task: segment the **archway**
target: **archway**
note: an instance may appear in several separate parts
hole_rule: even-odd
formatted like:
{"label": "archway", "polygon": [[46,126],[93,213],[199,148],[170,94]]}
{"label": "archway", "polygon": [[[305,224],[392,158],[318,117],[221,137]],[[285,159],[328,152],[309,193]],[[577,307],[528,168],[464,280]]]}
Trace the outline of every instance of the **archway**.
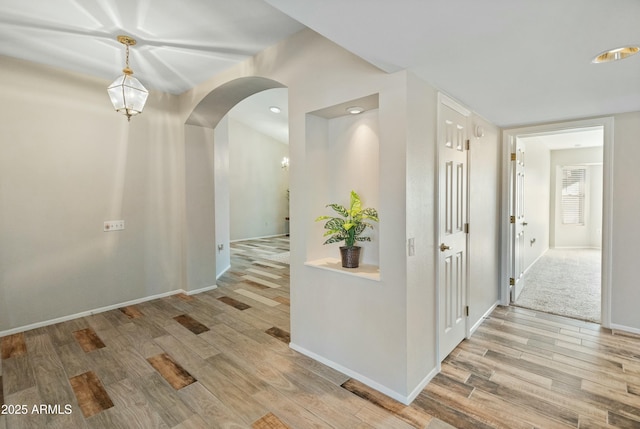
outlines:
{"label": "archway", "polygon": [[279,82],[266,78],[253,76],[234,79],[219,86],[208,93],[195,107],[185,122],[185,228],[184,259],[185,263],[184,280],[185,289],[190,293],[201,292],[215,287],[217,276],[228,267],[230,259],[228,237],[220,233],[222,226],[216,224],[216,185],[227,172],[220,168],[216,160],[214,143],[216,136],[215,128],[230,110],[242,100],[264,90],[287,87]]}

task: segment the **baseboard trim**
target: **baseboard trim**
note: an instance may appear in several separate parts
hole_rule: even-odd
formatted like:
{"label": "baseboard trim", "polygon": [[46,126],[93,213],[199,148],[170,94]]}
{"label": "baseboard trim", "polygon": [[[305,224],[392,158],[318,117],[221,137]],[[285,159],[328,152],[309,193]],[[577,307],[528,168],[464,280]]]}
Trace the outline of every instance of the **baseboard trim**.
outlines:
{"label": "baseboard trim", "polygon": [[191,291],[183,292],[186,294],[190,296],[193,295],[208,291],[209,291],[217,289],[217,285],[215,283],[214,285],[206,287],[205,287]]}
{"label": "baseboard trim", "polygon": [[243,241],[254,240],[270,238],[281,237],[285,237],[289,236],[285,233],[278,233],[278,234],[262,236],[255,237],[251,237],[239,239],[230,240],[230,243],[242,242]]}
{"label": "baseboard trim", "polygon": [[408,402],[403,402],[404,405],[408,405],[414,401],[415,399],[423,390],[429,383],[441,370],[440,364],[430,372],[416,387],[410,394],[407,398]]}
{"label": "baseboard trim", "polygon": [[231,269],[231,265],[228,265],[218,276],[217,274],[216,280],[217,280],[222,276],[228,271]]}
{"label": "baseboard trim", "polygon": [[636,328],[634,328],[622,325],[614,324],[612,323],[609,327],[610,329],[615,330],[621,331],[637,335],[640,335],[640,329]]}
{"label": "baseboard trim", "polygon": [[116,309],[127,306],[134,305],[182,293],[190,295],[206,291],[207,290],[215,289],[218,286],[213,286],[193,291],[187,292],[182,289],[175,290],[163,293],[128,301],[115,304],[81,312],[57,318],[39,322],[3,331],[0,331],[0,337],[23,332],[30,330],[64,322],[82,317],[89,316]]}
{"label": "baseboard trim", "polygon": [[479,327],[490,315],[496,308],[500,303],[499,301],[496,301],[483,315],[471,328],[468,334],[467,338],[469,338]]}
{"label": "baseboard trim", "polygon": [[428,383],[438,372],[435,368],[416,388],[409,396],[403,395],[359,373],[310,351],[292,342],[288,346],[292,349],[321,363],[346,375],[359,381],[368,386],[405,405],[409,405]]}

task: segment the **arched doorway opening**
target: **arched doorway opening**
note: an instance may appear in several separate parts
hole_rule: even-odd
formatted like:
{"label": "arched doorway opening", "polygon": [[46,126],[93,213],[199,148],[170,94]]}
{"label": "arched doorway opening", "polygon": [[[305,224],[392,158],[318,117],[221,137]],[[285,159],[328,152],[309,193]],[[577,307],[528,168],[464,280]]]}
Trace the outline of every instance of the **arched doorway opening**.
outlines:
{"label": "arched doorway opening", "polygon": [[229,222],[229,169],[228,150],[221,152],[214,142],[225,138],[224,129],[226,125],[225,116],[239,103],[249,97],[267,90],[286,87],[277,81],[260,77],[243,77],[224,83],[208,93],[193,110],[185,122],[185,207],[184,280],[185,288],[190,294],[214,288],[217,280],[230,266],[231,256]]}

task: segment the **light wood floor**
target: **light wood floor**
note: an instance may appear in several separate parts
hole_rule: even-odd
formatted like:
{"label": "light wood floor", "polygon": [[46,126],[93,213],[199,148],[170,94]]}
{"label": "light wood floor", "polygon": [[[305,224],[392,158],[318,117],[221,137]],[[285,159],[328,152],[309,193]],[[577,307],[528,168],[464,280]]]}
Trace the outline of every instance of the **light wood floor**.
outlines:
{"label": "light wood floor", "polygon": [[289,349],[289,266],[274,256],[288,251],[288,239],[284,238],[234,243],[232,269],[220,279],[218,289],[192,296],[178,295],[1,338],[0,405],[13,414],[0,416],[0,429],[27,428],[287,428],[475,428],[640,428],[640,338],[614,334],[593,324],[512,307],[500,307],[443,362],[442,371],[408,408],[341,374]]}

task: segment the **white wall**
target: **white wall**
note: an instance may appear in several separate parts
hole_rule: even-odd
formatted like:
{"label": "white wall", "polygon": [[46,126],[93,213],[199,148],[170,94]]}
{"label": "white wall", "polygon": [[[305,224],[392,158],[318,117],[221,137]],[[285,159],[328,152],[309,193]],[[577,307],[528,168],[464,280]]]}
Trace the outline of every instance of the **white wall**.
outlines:
{"label": "white wall", "polygon": [[485,131],[484,137],[478,138],[470,135],[469,166],[469,222],[470,226],[468,256],[468,283],[469,327],[473,328],[483,321],[483,317],[488,310],[498,303],[500,288],[500,221],[500,210],[501,150],[501,134],[500,129],[473,113],[469,120],[473,131],[479,124]]}
{"label": "white wall", "polygon": [[640,182],[640,169],[637,164],[640,159],[640,112],[615,115],[614,129],[615,141],[613,159],[614,166],[613,171],[614,191],[613,195],[612,244],[612,270],[611,313],[612,326],[635,330],[636,333],[640,333],[640,312],[637,307],[640,300],[640,289],[638,285],[638,243],[640,243],[640,228],[638,228],[638,213],[640,213],[640,199],[638,195],[637,187]]}
{"label": "white wall", "polygon": [[[596,169],[587,164],[602,163],[603,157],[603,148],[576,148],[578,149],[557,150],[551,151],[551,198],[552,204],[550,213],[551,225],[551,246],[556,248],[569,247],[579,248],[588,247],[599,247],[600,239],[594,240],[594,237],[601,236],[602,228],[602,166],[598,165]],[[587,169],[587,195],[585,211],[585,225],[562,225],[560,209],[561,183],[561,170],[563,166],[577,166],[585,165]]]}
{"label": "white wall", "polygon": [[[525,210],[527,226],[525,228],[525,270],[529,267],[549,248],[550,226],[551,174],[551,151],[542,143],[536,142],[536,138],[527,138],[525,149]],[[531,240],[536,240],[532,244]]]}
{"label": "white wall", "polygon": [[[185,203],[186,225],[186,247],[185,251],[186,273],[185,289],[189,291],[211,287],[215,285],[216,277],[216,252],[214,168],[214,131],[208,128],[188,125],[185,129],[185,163],[190,166],[185,171],[186,194]],[[213,212],[214,216],[206,218],[198,215],[203,212]]]}
{"label": "white wall", "polygon": [[[258,76],[270,80],[267,85],[285,84],[289,89],[291,222],[291,325],[292,347],[343,371],[400,400],[407,400],[437,370],[436,337],[436,290],[434,273],[435,251],[435,184],[436,90],[406,71],[388,75],[311,31],[305,30],[260,54],[243,64],[213,78],[181,96],[181,110],[186,119],[214,125],[222,115],[219,106],[225,99],[215,99],[221,90],[234,89],[237,79]],[[322,226],[313,220],[325,210],[325,205],[354,187],[333,178],[332,161],[342,153],[326,150],[332,126],[311,113],[378,93],[377,130],[378,150],[377,185],[372,178],[364,181],[367,190],[362,194],[366,205],[376,207],[381,219],[375,240],[379,253],[380,281],[375,281],[305,265],[306,260],[324,256],[330,249],[322,245]],[[477,312],[482,315],[494,303],[497,284],[491,281],[492,272],[485,283],[479,284]],[[487,160],[478,163],[479,170],[493,169],[486,181],[497,194],[495,161],[489,150]],[[490,225],[477,225],[487,229],[487,237],[477,238],[480,242],[495,234],[497,218],[493,218]],[[416,257],[407,258],[407,240],[411,237],[416,239]],[[372,173],[356,156],[347,165]],[[377,187],[377,204],[370,199]],[[490,266],[498,267],[497,257]],[[497,210],[492,204],[488,211]]]}
{"label": "white wall", "polygon": [[[220,277],[223,273],[229,269],[231,265],[230,256],[230,189],[229,179],[230,175],[229,168],[229,131],[228,116],[225,116],[218,124],[214,131],[214,168],[215,208],[214,212],[215,216],[215,239],[217,255],[216,260],[216,278]],[[218,250],[218,246],[222,246],[222,250]]]}
{"label": "white wall", "polygon": [[[291,223],[291,331],[293,347],[342,369],[400,399],[407,396],[415,387],[415,382],[408,383],[407,339],[406,210],[406,181],[407,79],[405,73],[386,74],[311,31],[305,30],[278,45],[268,49],[249,61],[209,80],[180,97],[185,121],[188,117],[204,119],[213,117],[203,110],[192,113],[195,106],[209,108],[217,103],[205,97],[215,89],[225,86],[239,78],[256,75],[284,84],[289,88]],[[330,106],[378,93],[379,97],[378,119],[380,148],[378,208],[382,220],[378,229],[380,270],[379,282],[319,269],[303,265],[313,248],[323,253],[322,237],[312,232],[318,225],[314,220],[328,202],[326,193],[314,194],[312,183],[321,182],[325,175],[320,173],[326,154],[313,152],[314,148],[306,143],[307,114]],[[433,359],[435,326],[427,326],[412,334],[421,337],[412,340],[426,343],[422,349],[432,351],[425,359]],[[426,213],[419,227],[431,231],[433,227],[432,217]],[[425,302],[422,309],[432,320],[435,312],[432,302]],[[422,174],[432,180],[433,168],[427,165]],[[422,285],[427,293],[433,293],[433,284]],[[423,379],[429,373],[421,373],[417,378]]]}
{"label": "white wall", "polygon": [[[97,308],[176,290],[182,287],[184,267],[182,253],[184,194],[183,120],[177,115],[177,97],[152,92],[144,113],[127,121],[125,117],[113,111],[105,89],[110,82],[0,56],[0,91],[2,95],[0,137],[0,332]],[[125,231],[103,233],[104,220],[125,220]]]}
{"label": "white wall", "polygon": [[230,117],[228,121],[229,143],[229,175],[227,179],[229,184],[230,212],[230,240],[237,240],[285,234],[285,219],[288,215],[287,189],[289,185],[288,169],[281,168],[282,159],[289,156],[288,145],[278,141]]}

